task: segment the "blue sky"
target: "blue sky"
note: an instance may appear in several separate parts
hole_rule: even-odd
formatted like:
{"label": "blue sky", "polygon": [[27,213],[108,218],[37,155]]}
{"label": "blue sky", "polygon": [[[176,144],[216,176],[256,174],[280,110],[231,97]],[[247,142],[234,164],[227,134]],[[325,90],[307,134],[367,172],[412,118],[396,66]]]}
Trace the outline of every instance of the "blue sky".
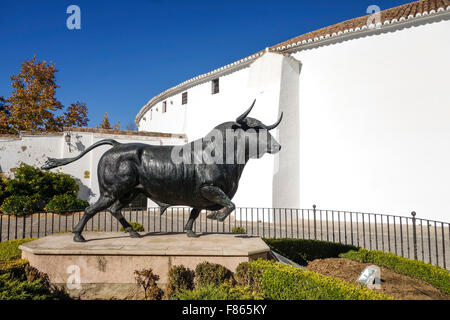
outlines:
{"label": "blue sky", "polygon": [[[139,110],[150,98],[164,90],[190,78],[209,71],[247,56],[267,47],[307,32],[345,20],[364,15],[368,5],[377,4],[382,10],[409,2],[408,0],[332,0],[310,1],[260,0],[196,1],[140,0],[132,1],[74,0],[70,1],[48,0],[0,0],[0,95],[7,97],[11,92],[9,76],[18,72],[22,62],[35,54],[39,60],[53,61],[59,71],[56,76],[58,86],[57,97],[65,106],[77,101],[86,102],[89,110],[89,127],[97,127],[107,110],[112,124],[120,120],[123,126],[132,121]],[[70,30],[66,28],[67,7],[73,3],[81,8],[81,30]]]}

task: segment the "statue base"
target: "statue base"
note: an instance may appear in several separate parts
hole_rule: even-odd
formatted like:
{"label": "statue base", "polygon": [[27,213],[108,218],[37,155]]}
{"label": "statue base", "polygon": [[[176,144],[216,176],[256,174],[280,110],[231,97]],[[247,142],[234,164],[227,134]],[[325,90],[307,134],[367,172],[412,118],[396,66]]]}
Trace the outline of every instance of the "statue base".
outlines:
{"label": "statue base", "polygon": [[[168,273],[171,267],[177,265],[183,265],[192,270],[200,263],[206,261],[223,265],[234,272],[239,263],[259,259],[268,259],[270,250],[260,237],[232,234],[204,234],[197,238],[189,238],[183,233],[174,234],[162,233],[149,233],[140,238],[130,238],[126,233],[106,232],[83,232],[87,242],[83,243],[73,243],[73,234],[69,233],[51,235],[19,246],[22,251],[22,258],[28,260],[31,266],[48,275],[51,283],[65,287],[69,295],[74,295],[82,299],[104,298],[119,299],[129,297],[140,298],[143,291],[139,293],[136,284],[134,271],[151,268],[160,278],[157,284],[164,289],[168,279]],[[96,297],[94,290],[104,293]]]}

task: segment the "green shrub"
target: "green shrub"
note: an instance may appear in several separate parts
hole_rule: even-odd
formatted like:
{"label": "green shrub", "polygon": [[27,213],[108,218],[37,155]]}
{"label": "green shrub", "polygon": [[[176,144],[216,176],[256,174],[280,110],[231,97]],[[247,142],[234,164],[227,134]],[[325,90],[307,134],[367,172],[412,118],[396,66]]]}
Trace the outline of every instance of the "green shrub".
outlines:
{"label": "green shrub", "polygon": [[232,233],[239,234],[246,234],[246,232],[245,228],[241,227],[236,227],[232,228]]}
{"label": "green shrub", "polygon": [[178,266],[173,266],[169,271],[168,275],[167,296],[169,299],[171,298],[183,290],[192,290],[194,286],[193,279],[194,281],[194,272],[186,268],[182,265]]}
{"label": "green shrub", "polygon": [[10,196],[10,194],[7,190],[7,180],[0,172],[0,213],[1,211],[1,206],[6,198]]}
{"label": "green shrub", "polygon": [[226,282],[233,284],[234,280],[232,272],[222,265],[209,263],[210,262],[204,262],[197,265],[195,271],[195,287],[205,286],[210,284],[215,285],[219,285]]}
{"label": "green shrub", "polygon": [[69,175],[62,173],[56,173],[42,170],[26,164],[22,164],[16,171],[14,175],[14,179],[6,179],[6,190],[9,194],[19,196],[29,196],[34,200],[33,204],[35,210],[42,210],[49,201],[56,195],[61,195],[66,194],[76,196],[79,189],[75,179]]}
{"label": "green shrub", "polygon": [[263,296],[260,294],[254,291],[248,286],[232,286],[226,283],[219,285],[215,285],[211,284],[197,287],[193,290],[184,290],[178,293],[175,297],[181,300],[262,300]]}
{"label": "green shrub", "polygon": [[65,194],[61,195],[55,195],[48,203],[45,207],[45,211],[49,212],[58,213],[62,213],[71,211],[76,210],[83,210],[89,206],[89,202],[79,199],[75,196],[71,194]]}
{"label": "green shrub", "polygon": [[267,260],[259,260],[248,263],[244,262],[249,264],[247,278],[247,282],[257,284],[255,289],[263,294],[265,298],[275,300],[380,300],[393,299],[383,294],[341,280],[305,270]]}
{"label": "green shrub", "polygon": [[41,273],[36,269],[30,266],[27,260],[16,259],[5,263],[0,266],[0,300],[42,300],[67,298],[64,292],[62,292],[53,288],[50,283],[47,275]]}
{"label": "green shrub", "polygon": [[33,238],[24,238],[26,239],[21,239],[11,240],[3,242],[0,242],[0,263],[5,263],[12,260],[21,258],[21,251],[18,247],[23,244],[37,239]]}
{"label": "green shrub", "polygon": [[450,294],[450,273],[448,270],[427,263],[398,256],[394,254],[376,250],[359,249],[340,254],[340,257],[362,262],[367,263],[371,263],[385,267],[399,273],[427,282],[441,291],[446,294]]}
{"label": "green shrub", "polygon": [[10,215],[19,216],[23,216],[32,213],[34,210],[36,201],[33,198],[33,197],[21,195],[12,195],[5,199],[1,207],[1,211],[6,214]]}
{"label": "green shrub", "polygon": [[[134,231],[139,232],[144,232],[145,230],[142,224],[141,224],[137,222],[130,222],[130,224],[132,227]],[[125,230],[122,226],[120,229],[121,232],[125,232]]]}
{"label": "green shrub", "polygon": [[316,259],[320,259],[338,257],[339,254],[347,252],[351,250],[357,250],[358,248],[354,246],[337,243],[313,240],[297,239],[263,239],[271,249],[283,255],[302,266],[306,266],[308,261],[312,261]]}

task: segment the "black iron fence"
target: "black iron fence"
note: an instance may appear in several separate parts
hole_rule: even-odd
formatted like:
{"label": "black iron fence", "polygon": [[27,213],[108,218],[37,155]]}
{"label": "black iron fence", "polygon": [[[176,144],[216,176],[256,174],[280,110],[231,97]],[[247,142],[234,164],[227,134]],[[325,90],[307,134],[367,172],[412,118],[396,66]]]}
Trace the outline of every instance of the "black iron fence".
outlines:
{"label": "black iron fence", "polygon": [[[450,269],[450,223],[417,218],[414,212],[409,217],[381,214],[318,209],[314,206],[310,209],[266,208],[238,208],[224,223],[206,219],[206,214],[202,213],[194,223],[194,231],[206,233],[230,233],[237,227],[244,228],[247,234],[270,238],[290,238],[319,240],[343,243],[365,248],[381,250],[394,253],[408,258],[420,260]],[[37,213],[25,216],[0,215],[0,241],[32,237],[41,237],[60,232],[70,232],[83,216],[84,212],[68,212],[60,214],[48,213]],[[190,208],[177,207],[168,209],[164,215],[159,215],[159,208],[129,208],[121,211],[128,221],[138,222],[144,226],[146,232],[182,232],[190,212]],[[101,212],[88,222],[85,231],[119,231],[121,226],[108,212]]]}

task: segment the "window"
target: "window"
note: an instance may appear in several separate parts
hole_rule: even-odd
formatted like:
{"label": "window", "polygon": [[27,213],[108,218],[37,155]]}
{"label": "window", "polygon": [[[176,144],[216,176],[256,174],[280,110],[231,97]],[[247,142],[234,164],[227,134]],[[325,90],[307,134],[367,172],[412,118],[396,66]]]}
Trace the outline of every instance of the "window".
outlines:
{"label": "window", "polygon": [[219,79],[217,78],[218,79],[213,79],[211,83],[212,85],[212,94],[220,93],[219,92]]}
{"label": "window", "polygon": [[150,120],[152,120],[152,108],[150,111]]}
{"label": "window", "polygon": [[187,92],[183,92],[185,93],[182,93],[182,105],[183,105],[187,104],[188,100],[188,97]]}
{"label": "window", "polygon": [[167,103],[165,100],[162,105],[162,113],[165,113],[167,109]]}

